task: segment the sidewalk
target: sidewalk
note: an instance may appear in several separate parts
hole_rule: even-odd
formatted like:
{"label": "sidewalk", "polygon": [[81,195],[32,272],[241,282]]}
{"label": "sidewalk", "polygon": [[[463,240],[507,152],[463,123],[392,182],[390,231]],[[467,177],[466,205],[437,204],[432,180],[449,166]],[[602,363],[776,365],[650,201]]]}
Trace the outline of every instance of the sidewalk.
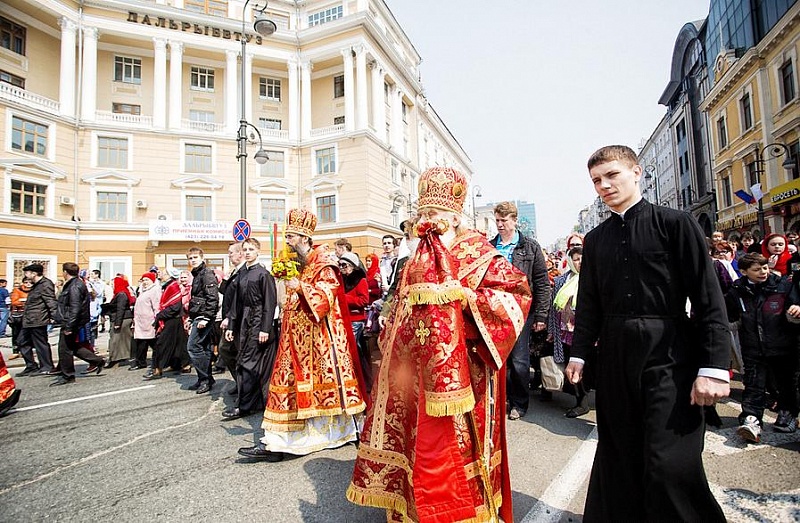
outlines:
{"label": "sidewalk", "polygon": [[[25,362],[21,357],[13,360],[8,360],[12,354],[12,345],[10,333],[11,331],[9,327],[7,336],[0,339],[0,351],[8,368],[25,367]],[[60,332],[60,327],[54,327],[50,333],[48,339],[51,347],[54,364],[58,364],[58,343]],[[100,333],[96,342],[96,348],[101,355],[106,355],[108,347],[108,331]]]}

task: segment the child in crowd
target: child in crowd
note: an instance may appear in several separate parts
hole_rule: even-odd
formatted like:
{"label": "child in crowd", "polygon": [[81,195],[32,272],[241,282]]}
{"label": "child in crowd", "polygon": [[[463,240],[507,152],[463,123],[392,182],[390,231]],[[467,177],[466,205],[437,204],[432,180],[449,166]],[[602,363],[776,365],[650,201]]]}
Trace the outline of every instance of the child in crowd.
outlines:
{"label": "child in crowd", "polygon": [[778,400],[778,416],[774,426],[775,431],[787,433],[795,432],[797,428],[798,405],[794,377],[797,366],[796,330],[789,322],[800,317],[800,296],[789,278],[779,276],[773,272],[767,258],[757,253],[748,253],[739,260],[739,268],[743,276],[734,282],[726,297],[729,321],[741,320],[739,331],[745,370],[742,403],[742,412],[739,418],[740,427],[737,432],[745,441],[760,443],[763,413],[766,406],[766,385],[768,372],[772,373],[776,381],[779,393]]}
{"label": "child in crowd", "polygon": [[779,276],[786,276],[789,272],[789,262],[792,256],[787,247],[788,242],[785,236],[776,233],[772,233],[767,236],[762,243],[761,249],[761,253],[768,261],[769,269]]}

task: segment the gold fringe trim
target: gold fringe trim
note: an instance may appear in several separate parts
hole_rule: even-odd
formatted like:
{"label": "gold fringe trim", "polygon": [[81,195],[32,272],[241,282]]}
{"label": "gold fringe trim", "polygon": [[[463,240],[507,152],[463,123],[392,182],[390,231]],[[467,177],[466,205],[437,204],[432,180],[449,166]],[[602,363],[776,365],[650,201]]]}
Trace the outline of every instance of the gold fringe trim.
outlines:
{"label": "gold fringe trim", "polygon": [[442,305],[457,301],[463,301],[465,297],[463,289],[458,281],[452,280],[439,284],[428,283],[420,284],[416,284],[409,286],[407,290],[408,296],[408,302],[412,305]]}
{"label": "gold fringe trim", "polygon": [[440,417],[451,416],[461,414],[465,414],[472,411],[475,406],[475,398],[471,391],[468,391],[468,395],[460,399],[451,399],[446,401],[442,401],[430,398],[426,396],[426,403],[425,407],[427,415],[434,417]]}
{"label": "gold fringe trim", "polygon": [[392,496],[387,493],[371,491],[362,487],[358,487],[351,483],[346,492],[347,499],[354,504],[397,511],[403,516],[404,520],[407,520],[407,503],[405,499],[398,495]]}

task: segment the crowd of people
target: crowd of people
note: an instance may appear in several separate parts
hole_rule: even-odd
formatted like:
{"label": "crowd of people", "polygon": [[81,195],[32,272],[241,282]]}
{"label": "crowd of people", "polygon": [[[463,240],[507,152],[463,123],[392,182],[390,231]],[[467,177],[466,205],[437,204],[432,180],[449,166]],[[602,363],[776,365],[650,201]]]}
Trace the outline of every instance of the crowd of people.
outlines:
{"label": "crowd of people", "polygon": [[[765,408],[776,410],[775,431],[795,432],[798,412],[798,325],[800,316],[800,261],[794,237],[771,233],[762,242],[748,233],[726,239],[717,233],[706,240],[690,215],[649,204],[640,194],[641,168],[629,147],[611,146],[596,151],[587,164],[595,189],[612,211],[612,217],[587,235],[569,234],[564,251],[549,253],[517,228],[517,207],[506,201],[493,207],[498,234],[492,239],[466,227],[462,216],[467,184],[462,174],[450,168],[432,168],[421,175],[417,215],[401,224],[398,236],[383,236],[381,252],[359,257],[345,237],[330,247],[312,242],[318,219],[308,210],[292,209],[286,214],[285,251],[269,271],[259,261],[261,245],[255,237],[228,246],[229,272],[208,268],[201,247],[187,251],[189,270],[152,267],[133,288],[121,274],[105,285],[97,270],[87,274],[74,263],[64,263],[59,294],[38,263],[24,267],[24,279],[7,299],[14,346],[27,365],[17,376],[52,375],[56,386],[75,383],[74,356],[88,362],[87,374],[124,364],[150,382],[171,373],[195,372],[197,379],[188,389],[202,395],[214,389],[216,373],[229,371],[235,383],[233,405],[222,412],[223,421],[258,414],[264,416],[256,445],[238,450],[248,460],[274,462],[358,441],[358,456],[347,496],[351,502],[387,509],[388,521],[512,521],[505,425],[527,415],[532,389],[547,401],[555,391],[573,396],[575,403],[564,414],[572,419],[590,412],[589,392],[596,388],[597,422],[600,436],[584,514],[585,521],[638,519],[723,520],[722,512],[709,490],[700,457],[706,420],[712,423],[714,402],[728,395],[733,369],[743,373],[744,392],[738,434],[747,441],[759,442]],[[20,395],[0,359],[0,416],[14,406]],[[58,365],[54,365],[46,332],[52,323],[61,324]],[[95,341],[107,318],[110,336],[106,359],[99,356]]]}

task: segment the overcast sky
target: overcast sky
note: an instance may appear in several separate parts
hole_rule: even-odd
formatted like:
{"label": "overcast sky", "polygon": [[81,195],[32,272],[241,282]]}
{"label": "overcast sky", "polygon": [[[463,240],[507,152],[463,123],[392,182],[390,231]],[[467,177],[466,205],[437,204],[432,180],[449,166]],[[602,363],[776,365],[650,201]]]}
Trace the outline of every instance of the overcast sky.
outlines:
{"label": "overcast sky", "polygon": [[622,143],[637,149],[641,140],[648,138],[667,110],[657,102],[667,85],[675,40],[683,24],[707,17],[709,0],[491,0],[385,0],[423,59],[420,73],[428,99],[472,159],[476,183],[482,187],[483,202],[517,198],[536,202],[539,240],[544,246],[567,234],[576,223],[578,212],[596,197],[585,168],[589,154],[605,144]]}

